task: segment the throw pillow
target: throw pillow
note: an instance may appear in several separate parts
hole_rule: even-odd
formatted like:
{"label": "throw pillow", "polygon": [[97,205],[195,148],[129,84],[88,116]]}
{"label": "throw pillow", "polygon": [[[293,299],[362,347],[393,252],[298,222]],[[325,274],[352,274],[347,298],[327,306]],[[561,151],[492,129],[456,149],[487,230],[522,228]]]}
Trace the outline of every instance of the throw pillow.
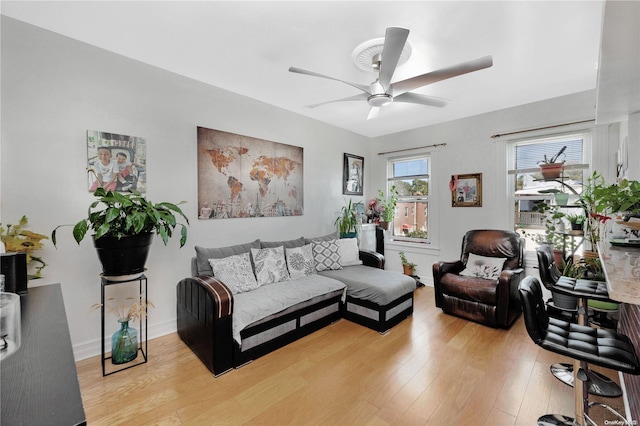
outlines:
{"label": "throw pillow", "polygon": [[228,257],[216,259],[213,258],[209,260],[214,276],[225,284],[233,294],[237,294],[257,289],[259,286],[253,273],[249,252],[237,255],[233,255]]}
{"label": "throw pillow", "polygon": [[314,241],[312,244],[313,255],[317,272],[318,271],[342,269],[339,247],[336,239],[328,241]]}
{"label": "throw pillow", "polygon": [[291,248],[285,248],[286,259],[287,265],[291,279],[299,278],[316,273],[315,265],[313,257],[312,244],[308,244],[301,247]]}
{"label": "throw pillow", "polygon": [[289,280],[289,272],[288,274],[284,253],[284,249],[282,246],[275,248],[251,249],[258,284],[261,285]]}
{"label": "throw pillow", "polygon": [[356,238],[344,238],[338,240],[340,256],[341,258],[341,264],[343,267],[347,266],[362,265],[363,263],[359,258],[359,250],[357,240]]}
{"label": "throw pillow", "polygon": [[260,240],[256,238],[253,242],[232,246],[217,248],[208,248],[197,246],[195,248],[196,253],[197,271],[199,275],[212,275],[213,273],[210,264],[209,259],[218,259],[240,254],[245,253],[249,253],[251,248],[260,248]]}
{"label": "throw pillow", "polygon": [[466,268],[459,275],[495,280],[500,276],[503,266],[507,258],[500,258],[486,257],[469,253]]}

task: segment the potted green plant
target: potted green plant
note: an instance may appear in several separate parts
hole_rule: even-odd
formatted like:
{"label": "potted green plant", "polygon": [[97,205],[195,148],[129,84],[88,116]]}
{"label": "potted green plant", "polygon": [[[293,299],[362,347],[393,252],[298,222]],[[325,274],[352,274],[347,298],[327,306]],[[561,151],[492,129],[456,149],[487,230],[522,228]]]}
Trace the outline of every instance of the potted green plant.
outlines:
{"label": "potted green plant", "polygon": [[540,190],[539,193],[549,193],[554,195],[554,199],[557,205],[560,206],[565,206],[568,204],[569,194],[566,193],[558,189],[552,188],[553,189]]}
{"label": "potted green plant", "polygon": [[335,219],[334,225],[336,225],[340,234],[341,238],[355,238],[357,235],[356,228],[357,222],[357,218],[356,209],[358,205],[363,204],[361,202],[353,203],[351,199],[342,207],[340,216]]}
{"label": "potted green plant", "polygon": [[[87,218],[83,219],[73,226],[73,237],[79,245],[88,231],[92,229],[94,244],[103,267],[103,275],[107,277],[130,277],[142,274],[154,233],[160,236],[165,246],[177,225],[181,227],[180,248],[185,245],[187,237],[187,229],[185,225],[177,222],[176,214],[182,216],[188,225],[188,219],[178,205],[166,202],[155,204],[143,197],[140,192],[131,190],[127,193],[108,191],[98,187],[93,195],[98,199],[90,204]],[[60,225],[51,232],[52,243],[56,246],[56,233],[59,227],[72,225]]]}
{"label": "potted green plant", "polygon": [[417,265],[413,262],[409,262],[404,252],[400,250],[399,255],[403,268],[404,274],[410,276],[414,276]]}
{"label": "potted green plant", "polygon": [[640,213],[640,182],[624,179],[617,184],[613,184],[608,186],[601,186],[596,189],[596,194],[598,198],[598,202],[611,213],[620,213],[626,222],[631,217],[637,217]]}
{"label": "potted green plant", "polygon": [[560,156],[563,154],[567,147],[563,146],[555,155],[548,159],[546,154],[544,155],[544,159],[538,162],[540,169],[542,175],[545,180],[551,180],[559,178],[562,172],[564,164],[564,161],[558,161]]}
{"label": "potted green plant", "polygon": [[580,202],[583,206],[587,215],[586,225],[587,225],[586,239],[589,246],[584,253],[585,257],[597,257],[596,248],[597,244],[600,240],[603,226],[610,218],[607,214],[609,209],[609,202],[605,202],[606,199],[613,199],[616,190],[606,185],[604,179],[598,172],[594,171],[588,179],[580,195]]}
{"label": "potted green plant", "polygon": [[574,231],[583,231],[583,225],[585,220],[585,216],[582,214],[574,213],[576,214],[572,213],[570,214],[566,214],[566,218],[569,222],[571,225],[571,229]]}
{"label": "potted green plant", "polygon": [[385,198],[384,192],[379,189],[378,191],[378,195],[380,214],[380,219],[379,224],[383,229],[388,230],[389,225],[393,220],[394,214],[398,199],[398,193],[395,188],[395,185],[392,185],[389,190],[389,197]]}
{"label": "potted green plant", "polygon": [[553,247],[556,264],[561,265],[563,260],[563,253],[565,224],[563,219],[566,215],[560,211],[557,205],[551,205],[543,201],[542,201],[533,206],[533,211],[537,212],[542,214],[544,218],[545,234],[541,241],[536,242],[547,244]]}

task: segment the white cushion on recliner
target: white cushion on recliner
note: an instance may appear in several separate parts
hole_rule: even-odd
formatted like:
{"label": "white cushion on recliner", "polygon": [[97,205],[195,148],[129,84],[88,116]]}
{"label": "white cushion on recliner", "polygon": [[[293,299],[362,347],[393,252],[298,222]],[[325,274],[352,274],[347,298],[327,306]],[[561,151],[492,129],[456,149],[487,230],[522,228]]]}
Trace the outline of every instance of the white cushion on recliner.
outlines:
{"label": "white cushion on recliner", "polygon": [[495,280],[499,277],[503,268],[506,258],[499,258],[480,256],[469,252],[467,263],[465,269],[459,275]]}

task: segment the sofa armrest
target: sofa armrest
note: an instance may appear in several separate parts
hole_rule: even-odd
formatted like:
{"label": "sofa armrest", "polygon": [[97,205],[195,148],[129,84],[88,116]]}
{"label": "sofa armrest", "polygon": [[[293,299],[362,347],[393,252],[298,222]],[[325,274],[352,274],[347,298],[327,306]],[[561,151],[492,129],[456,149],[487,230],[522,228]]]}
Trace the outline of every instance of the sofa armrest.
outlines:
{"label": "sofa armrest", "polygon": [[233,368],[233,347],[232,329],[233,295],[223,283],[212,276],[201,275],[201,276],[185,278],[177,284],[177,331],[181,338],[216,376],[221,374]]}
{"label": "sofa armrest", "polygon": [[385,259],[383,255],[379,253],[373,251],[361,249],[359,252],[359,258],[363,263],[364,265],[381,269],[384,269]]}

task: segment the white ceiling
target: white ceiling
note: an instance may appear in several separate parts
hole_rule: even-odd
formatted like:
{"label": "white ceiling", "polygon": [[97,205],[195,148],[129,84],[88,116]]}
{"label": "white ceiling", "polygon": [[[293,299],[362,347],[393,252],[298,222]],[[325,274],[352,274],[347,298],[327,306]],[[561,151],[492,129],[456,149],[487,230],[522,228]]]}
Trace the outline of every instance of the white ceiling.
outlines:
{"label": "white ceiling", "polygon": [[[370,137],[387,134],[596,88],[603,1],[412,1],[408,2],[392,1],[287,1],[107,2],[89,1],[61,2],[1,1],[2,14],[185,76]],[[367,121],[368,105],[364,102],[334,103],[311,109],[304,106],[359,94],[358,90],[343,83],[287,72],[291,65],[365,85],[375,81],[375,75],[360,70],[351,62],[351,52],[362,42],[383,36],[390,25],[410,29],[409,39],[413,52],[408,62],[397,70],[392,82],[488,55],[493,55],[493,67],[423,87],[414,92],[445,98],[451,102],[444,108],[405,104],[392,104],[384,108],[378,118]]]}

